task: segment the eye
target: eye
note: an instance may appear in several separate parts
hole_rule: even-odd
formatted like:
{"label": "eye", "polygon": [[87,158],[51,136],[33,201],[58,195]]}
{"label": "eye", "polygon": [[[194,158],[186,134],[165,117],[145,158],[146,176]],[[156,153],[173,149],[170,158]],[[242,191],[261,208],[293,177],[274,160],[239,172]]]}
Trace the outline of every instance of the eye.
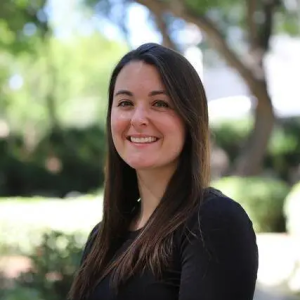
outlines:
{"label": "eye", "polygon": [[128,100],[124,100],[122,101],[121,101],[118,103],[118,107],[123,107],[132,106],[132,102]]}
{"label": "eye", "polygon": [[159,100],[155,102],[154,105],[154,106],[159,107],[168,108],[169,106],[170,105],[166,102],[161,100]]}

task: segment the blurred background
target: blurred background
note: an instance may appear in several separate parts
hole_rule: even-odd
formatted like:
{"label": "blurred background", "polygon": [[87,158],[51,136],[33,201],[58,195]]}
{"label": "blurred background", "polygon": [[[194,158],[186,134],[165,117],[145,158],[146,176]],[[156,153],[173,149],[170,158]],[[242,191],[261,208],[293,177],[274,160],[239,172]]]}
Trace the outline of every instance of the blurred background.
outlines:
{"label": "blurred background", "polygon": [[256,300],[282,299],[300,299],[300,41],[300,0],[174,0],[170,1],[152,0],[127,1],[123,0],[1,0],[0,7],[0,300],[65,300],[75,271],[78,266],[82,248],[91,229],[101,219],[104,157],[105,153],[105,121],[108,81],[114,65],[126,52],[146,42],[157,42],[179,51],[188,58],[198,71],[204,83],[209,103],[212,147],[212,185],[241,203],[252,219],[257,235],[260,257]]}

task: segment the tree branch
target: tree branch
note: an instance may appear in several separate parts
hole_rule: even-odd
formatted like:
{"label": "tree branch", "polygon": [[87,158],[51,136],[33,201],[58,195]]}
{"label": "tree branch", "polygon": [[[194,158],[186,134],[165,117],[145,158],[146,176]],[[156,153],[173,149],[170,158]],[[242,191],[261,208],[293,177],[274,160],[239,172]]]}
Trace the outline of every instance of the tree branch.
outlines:
{"label": "tree branch", "polygon": [[154,14],[155,22],[159,30],[162,35],[163,39],[163,45],[174,50],[178,50],[176,45],[171,38],[169,33],[168,31],[168,27],[166,22],[164,19],[164,14],[158,9],[153,9],[152,12]]}
{"label": "tree branch", "polygon": [[[236,169],[238,174],[247,175],[253,175],[258,173],[263,160],[266,149],[272,130],[275,118],[271,99],[268,93],[267,85],[264,68],[262,63],[265,51],[258,46],[254,49],[257,55],[249,55],[252,60],[241,59],[238,55],[228,44],[217,27],[210,19],[203,15],[198,14],[186,6],[183,0],[173,0],[167,3],[157,0],[136,0],[136,2],[146,6],[151,12],[154,4],[163,12],[171,12],[175,17],[180,18],[197,26],[205,33],[208,40],[214,47],[224,58],[229,66],[235,68],[244,80],[251,92],[258,100],[255,112],[254,128],[250,137],[250,143],[237,161]],[[252,39],[255,33],[259,39],[258,32],[254,33],[254,28],[252,28]],[[255,21],[252,14],[251,22]],[[264,0],[267,1],[279,1],[277,0]]]}
{"label": "tree branch", "polygon": [[266,52],[268,50],[270,38],[272,34],[273,25],[274,17],[274,11],[279,4],[278,0],[264,0],[262,9],[264,16],[264,22],[261,28],[258,33],[258,40],[259,46],[262,50]]}
{"label": "tree branch", "polygon": [[151,12],[155,5],[155,9],[159,9],[163,12],[170,12],[176,17],[183,19],[188,22],[192,23],[198,26],[205,33],[208,40],[214,45],[216,50],[224,57],[228,64],[238,71],[241,76],[247,84],[254,95],[257,95],[257,81],[255,75],[252,71],[250,64],[246,62],[242,62],[237,55],[229,46],[215,25],[209,19],[202,15],[201,16],[197,15],[192,11],[186,7],[182,1],[175,1],[170,4],[163,2],[155,0],[136,0],[136,2],[147,7]]}
{"label": "tree branch", "polygon": [[250,48],[251,50],[257,47],[257,31],[255,19],[255,13],[257,9],[257,0],[246,0],[246,11],[248,30],[248,35],[250,44]]}
{"label": "tree branch", "polygon": [[[146,7],[150,10],[154,16],[155,22],[158,29],[162,35],[163,39],[163,45],[174,50],[178,50],[176,45],[171,38],[169,32],[167,23],[164,18],[164,15],[165,11],[161,10],[160,4],[153,0],[151,4],[150,2],[151,7]],[[138,2],[139,4],[139,1],[135,1]]]}

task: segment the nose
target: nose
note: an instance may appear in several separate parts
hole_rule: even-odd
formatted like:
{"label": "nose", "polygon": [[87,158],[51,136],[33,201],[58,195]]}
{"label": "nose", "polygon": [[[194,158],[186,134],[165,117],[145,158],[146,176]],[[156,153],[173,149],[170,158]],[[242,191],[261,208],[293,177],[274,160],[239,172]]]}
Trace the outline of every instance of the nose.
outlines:
{"label": "nose", "polygon": [[144,106],[140,105],[135,107],[131,118],[131,125],[137,128],[141,126],[145,126],[148,125],[149,120],[148,119],[148,112],[146,108]]}

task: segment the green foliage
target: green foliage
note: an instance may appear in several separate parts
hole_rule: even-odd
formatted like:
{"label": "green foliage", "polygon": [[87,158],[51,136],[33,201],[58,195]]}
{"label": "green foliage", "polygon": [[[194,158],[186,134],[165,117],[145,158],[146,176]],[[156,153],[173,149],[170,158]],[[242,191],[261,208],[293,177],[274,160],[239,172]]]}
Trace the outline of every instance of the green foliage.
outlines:
{"label": "green foliage", "polygon": [[79,265],[80,260],[83,248],[82,237],[77,234],[67,234],[56,231],[44,235],[40,245],[36,248],[34,253],[28,257],[31,259],[32,266],[30,271],[21,274],[15,283],[14,288],[7,290],[4,300],[54,300],[65,300],[73,279],[73,277]]}
{"label": "green foliage", "polygon": [[105,145],[105,133],[101,126],[91,126],[87,128],[71,128],[57,132],[51,132],[42,138],[33,151],[25,156],[26,147],[22,139],[12,144],[11,138],[4,140],[0,140],[0,150],[2,154],[0,157],[0,172],[2,179],[0,182],[0,196],[34,195],[39,194],[63,197],[69,192],[74,191],[82,193],[86,193],[97,188],[102,186],[104,178],[104,161],[106,148]]}
{"label": "green foliage", "polygon": [[224,121],[216,123],[211,124],[211,129],[212,141],[218,146],[224,150],[232,163],[235,160],[247,139],[252,127],[252,123],[251,119],[242,119],[240,120],[234,120]]}
{"label": "green foliage", "polygon": [[[166,4],[178,11],[182,10],[182,18],[177,18],[184,22],[190,22],[190,18],[199,19],[205,18],[204,23],[208,20],[219,32],[229,44],[230,48],[235,48],[237,54],[243,55],[248,47],[245,47],[245,43],[250,45],[249,34],[249,15],[246,2],[235,0],[178,0],[174,5],[172,0],[164,0]],[[83,3],[101,17],[108,18],[126,34],[126,23],[124,23],[125,16],[133,3],[139,3],[139,1],[117,0],[119,1],[109,0],[84,0]],[[274,17],[274,21],[271,25],[274,33],[282,32],[295,34],[299,31],[298,12],[295,8],[290,11],[287,10],[283,2],[275,0],[270,2],[271,6],[275,8],[272,13]],[[253,21],[258,29],[258,33],[265,24],[265,2],[261,1],[255,4],[255,11],[252,16]],[[164,10],[165,20],[171,36],[175,37],[178,30],[171,25],[175,21],[170,17],[172,9]],[[158,6],[154,3],[159,1],[155,0],[145,4],[149,8]],[[174,41],[176,45],[176,37]]]}
{"label": "green foliage", "polygon": [[[30,52],[19,54],[9,53],[0,49],[0,195],[28,195],[37,194],[63,196],[73,190],[84,193],[101,186],[103,180],[103,163],[105,148],[104,140],[105,136],[104,129],[105,116],[107,104],[107,91],[110,74],[117,59],[124,53],[125,49],[122,44],[105,39],[99,34],[91,34],[86,36],[72,35],[67,39],[62,39],[50,37],[35,45],[35,53]],[[8,127],[8,136],[2,135],[2,124]],[[62,167],[57,171],[50,168],[57,162]],[[20,84],[14,86],[10,82],[14,76]]]}
{"label": "green foliage", "polygon": [[241,178],[239,177],[226,177],[212,183],[212,186],[220,190],[225,194],[241,204],[249,215],[253,223],[254,229],[258,232],[281,232],[285,230],[285,223],[283,213],[283,206],[284,200],[290,188],[282,181],[270,178],[258,177]]}
{"label": "green foliage", "polygon": [[44,300],[44,299],[40,297],[40,293],[33,289],[16,286],[12,288],[8,288],[1,290],[0,295],[0,299],[3,300]]}
{"label": "green foliage", "polygon": [[[280,120],[274,129],[271,138],[264,161],[263,169],[269,171],[286,182],[292,182],[292,174],[294,170],[300,163],[300,141],[299,137],[300,127],[300,118],[289,118],[291,119]],[[242,120],[229,121],[225,121],[214,124],[211,123],[212,139],[215,144],[226,152],[230,161],[231,165],[233,165],[241,150],[244,145],[251,130],[252,123],[250,119],[240,119]]]}
{"label": "green foliage", "polygon": [[39,292],[43,300],[65,300],[73,279],[73,277],[79,265],[81,255],[83,247],[82,243],[78,242],[78,237],[75,235],[69,235],[59,232],[54,232],[44,235],[41,245],[37,248],[35,253],[31,257],[33,270],[29,272],[22,274],[18,280],[19,285],[39,291]]}
{"label": "green foliage", "polygon": [[[82,127],[94,124],[103,124],[107,105],[107,91],[110,74],[116,61],[125,51],[123,45],[108,40],[97,34],[84,37],[74,36],[65,40],[54,38],[49,39],[46,44],[40,46],[35,55],[25,54],[16,61],[12,61],[7,64],[10,76],[17,74],[23,81],[23,85],[15,90],[8,89],[8,96],[11,98],[5,109],[5,118],[9,124],[12,131],[21,133],[25,136],[31,135],[37,139],[54,125],[50,117],[53,111],[61,128],[71,126]],[[48,100],[51,99],[55,108],[51,108]]]}
{"label": "green foliage", "polygon": [[285,32],[290,35],[298,37],[299,35],[300,30],[299,21],[299,6],[297,5],[291,5],[288,9],[288,5],[285,5],[281,6],[279,11],[280,13],[276,15],[275,31],[278,32]]}
{"label": "green foliage", "polygon": [[35,1],[25,0],[16,1],[6,0],[1,0],[0,21],[0,50],[5,49],[11,52],[18,54],[25,51],[34,51],[36,45],[49,31],[47,14],[45,10],[46,0],[39,0]]}
{"label": "green foliage", "polygon": [[105,135],[103,128],[96,126],[92,126],[82,129],[71,128],[61,132],[52,132],[43,139],[37,146],[32,155],[40,164],[47,165],[47,161],[50,163],[47,168],[51,173],[51,160],[55,159],[61,164],[61,169],[54,173],[55,181],[48,186],[49,191],[57,189],[61,195],[65,194],[73,190],[83,193],[86,193],[102,185],[104,180],[104,162],[106,150]]}
{"label": "green foliage", "polygon": [[[224,1],[220,0],[207,1],[199,0],[185,0],[181,2],[185,2],[186,6],[193,12],[199,15],[210,15],[211,12],[214,12],[216,16],[216,14],[220,13],[220,17],[222,13],[226,13],[226,12],[230,14],[230,10],[233,8],[239,7],[243,6],[240,4],[242,3],[237,0],[228,0]],[[236,19],[241,16],[235,16],[235,20]]]}
{"label": "green foliage", "polygon": [[290,178],[295,170],[300,164],[300,141],[299,137],[300,127],[300,118],[290,118],[292,119],[281,120],[277,125],[273,132],[265,160],[265,166],[266,168],[275,170],[278,176],[284,180],[293,182],[292,178]]}
{"label": "green foliage", "polygon": [[300,237],[300,220],[299,216],[300,208],[300,182],[296,183],[288,195],[285,201],[284,206],[284,211],[287,221],[287,228],[288,232],[294,235],[296,235]]}

